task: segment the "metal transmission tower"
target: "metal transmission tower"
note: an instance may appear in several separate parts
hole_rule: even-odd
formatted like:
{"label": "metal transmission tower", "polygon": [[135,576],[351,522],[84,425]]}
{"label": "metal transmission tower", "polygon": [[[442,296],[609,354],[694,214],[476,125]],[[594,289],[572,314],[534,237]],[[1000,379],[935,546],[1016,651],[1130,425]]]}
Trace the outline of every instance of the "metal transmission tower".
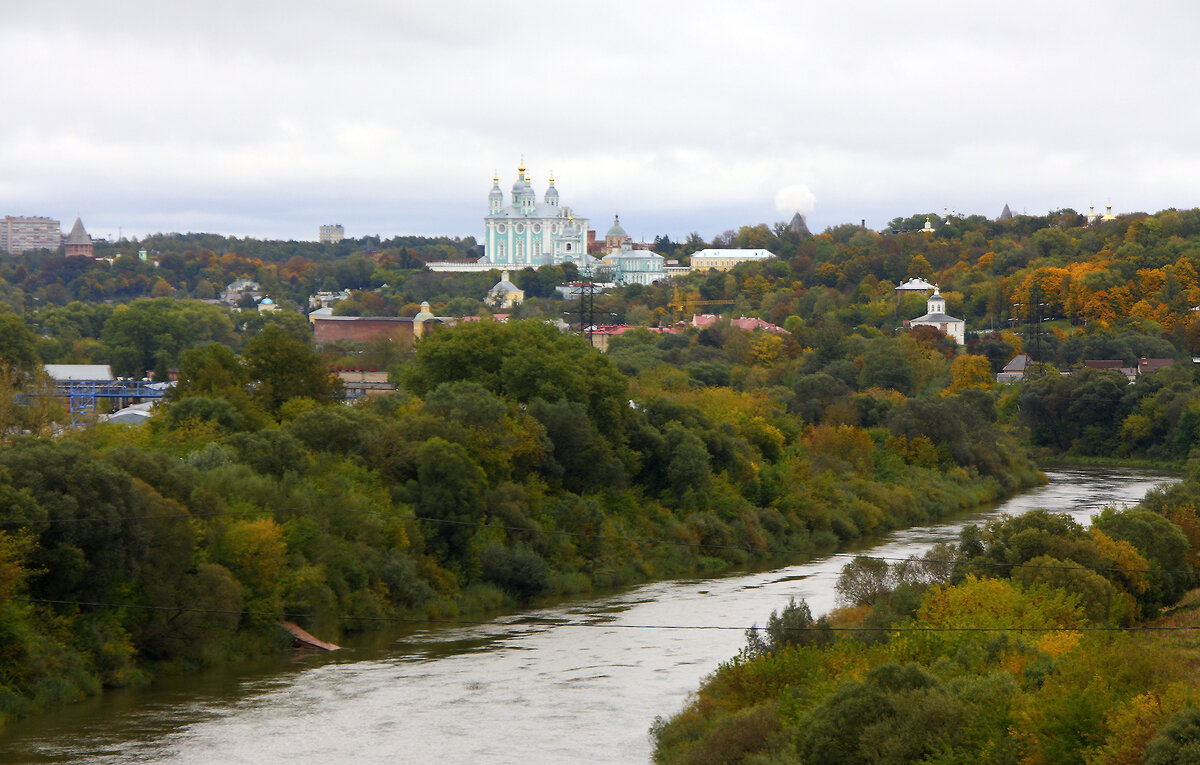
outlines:
{"label": "metal transmission tower", "polygon": [[591,345],[595,326],[595,285],[591,268],[586,268],[580,272],[580,302],[579,309],[580,331],[587,339]]}
{"label": "metal transmission tower", "polygon": [[[1043,309],[1049,305],[1042,301],[1043,294],[1040,286],[1035,283],[1030,288],[1029,299],[1027,303],[1012,303],[1014,309],[1024,308],[1027,327],[1028,354],[1032,359],[1040,362],[1044,360],[1042,353],[1042,335]],[[1014,318],[1009,320],[1014,323],[1018,320]]]}

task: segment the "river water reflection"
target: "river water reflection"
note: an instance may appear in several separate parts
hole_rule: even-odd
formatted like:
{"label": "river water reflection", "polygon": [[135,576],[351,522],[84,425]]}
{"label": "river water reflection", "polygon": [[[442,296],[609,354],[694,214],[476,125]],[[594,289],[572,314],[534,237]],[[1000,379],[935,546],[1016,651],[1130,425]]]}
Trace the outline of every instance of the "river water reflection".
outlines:
{"label": "river water reflection", "polygon": [[[353,763],[642,763],[650,759],[649,727],[656,716],[676,713],[703,677],[744,646],[744,629],[795,597],[806,599],[816,615],[834,606],[833,586],[848,556],[829,556],[777,570],[711,579],[653,583],[607,597],[528,612],[477,625],[436,627],[298,663],[239,666],[235,674],[213,674],[169,680],[151,689],[121,691],[18,724],[0,736],[0,762]],[[953,541],[964,524],[981,522],[998,513],[1018,514],[1037,507],[1068,513],[1083,523],[1104,505],[1132,505],[1167,476],[1131,471],[1049,470],[1050,483],[988,510],[941,524],[895,532],[862,553],[899,558],[921,553],[937,541]]]}

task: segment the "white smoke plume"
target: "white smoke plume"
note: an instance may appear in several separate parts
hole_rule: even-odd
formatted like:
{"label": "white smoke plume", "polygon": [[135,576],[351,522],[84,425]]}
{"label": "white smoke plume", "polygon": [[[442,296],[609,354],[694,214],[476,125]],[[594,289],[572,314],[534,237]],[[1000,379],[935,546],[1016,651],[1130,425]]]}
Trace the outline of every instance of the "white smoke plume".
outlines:
{"label": "white smoke plume", "polygon": [[808,186],[803,184],[785,186],[779,190],[775,197],[775,206],[778,212],[786,218],[790,218],[794,213],[799,212],[806,219],[812,212],[815,205],[815,196]]}

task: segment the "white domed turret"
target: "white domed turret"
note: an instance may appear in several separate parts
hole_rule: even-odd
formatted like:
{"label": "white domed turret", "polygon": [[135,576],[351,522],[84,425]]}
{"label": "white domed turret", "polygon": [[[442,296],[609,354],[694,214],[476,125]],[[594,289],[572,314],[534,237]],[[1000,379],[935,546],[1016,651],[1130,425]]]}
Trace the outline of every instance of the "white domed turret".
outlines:
{"label": "white domed turret", "polygon": [[546,204],[557,207],[559,204],[559,193],[555,187],[554,183],[555,183],[552,170],[549,179],[549,186],[545,194],[544,200]]}
{"label": "white domed turret", "polygon": [[423,322],[435,318],[430,309],[430,305],[428,301],[423,301],[420,306],[420,312],[414,316],[414,322]]}
{"label": "white domed turret", "polygon": [[498,184],[499,179],[497,173],[493,178],[493,185],[488,195],[488,204],[489,214],[495,214],[499,212],[503,205],[503,194],[501,189]]}
{"label": "white domed turret", "polygon": [[531,185],[529,178],[526,173],[526,169],[522,160],[522,162],[518,169],[518,178],[512,187],[513,204],[519,208],[523,214],[527,215],[532,211],[536,204],[536,194]]}
{"label": "white domed turret", "polygon": [[944,314],[946,311],[946,300],[941,296],[939,287],[935,285],[934,291],[927,301],[927,312],[930,314]]}

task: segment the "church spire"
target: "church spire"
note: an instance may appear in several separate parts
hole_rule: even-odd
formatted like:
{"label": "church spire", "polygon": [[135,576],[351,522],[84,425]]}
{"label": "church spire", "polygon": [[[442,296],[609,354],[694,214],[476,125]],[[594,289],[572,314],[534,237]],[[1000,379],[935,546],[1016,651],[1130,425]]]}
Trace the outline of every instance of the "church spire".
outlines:
{"label": "church spire", "polygon": [[489,215],[497,214],[501,209],[503,205],[503,194],[499,184],[498,171],[494,171],[493,185],[488,195],[488,205]]}

